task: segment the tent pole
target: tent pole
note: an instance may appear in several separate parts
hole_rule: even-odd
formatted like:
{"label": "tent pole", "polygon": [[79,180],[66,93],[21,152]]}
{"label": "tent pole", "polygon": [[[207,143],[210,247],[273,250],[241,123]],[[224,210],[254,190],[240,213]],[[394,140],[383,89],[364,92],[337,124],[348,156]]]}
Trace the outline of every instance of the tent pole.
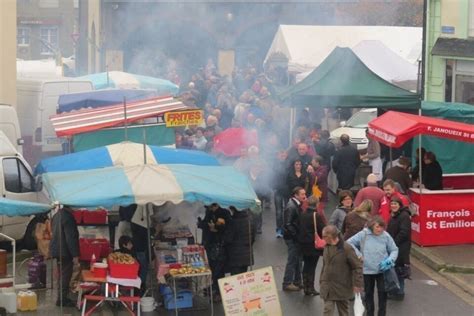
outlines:
{"label": "tent pole", "polygon": [[146,145],[147,147],[146,136],[146,130],[144,126],[142,132],[143,136],[143,144],[144,160],[144,164],[147,164]]}
{"label": "tent pole", "polygon": [[126,102],[126,98],[124,95],[123,99],[124,115],[124,137],[125,141],[128,141],[128,137],[127,122],[127,111]]}
{"label": "tent pole", "polygon": [[393,158],[392,157],[392,147],[389,148],[390,163],[389,166],[390,164],[390,168],[394,167],[392,165]]}
{"label": "tent pole", "polygon": [[148,257],[149,263],[149,269],[152,265],[151,239],[150,224],[149,207],[150,203],[147,203],[146,205],[146,209],[147,227],[147,235],[148,243],[149,259]]}
{"label": "tent pole", "polygon": [[[421,154],[422,142],[422,137],[420,133],[418,137],[419,139],[418,154],[419,158],[418,156],[419,169],[418,172],[419,186],[420,196],[422,193],[422,165],[423,157],[421,157],[422,153]],[[419,116],[421,116],[421,107],[418,111]]]}
{"label": "tent pole", "polygon": [[62,253],[62,210],[58,208],[56,212],[59,212],[59,269],[59,287],[58,292],[59,290],[60,308],[60,314],[63,315],[63,293],[62,289],[63,283],[62,274],[63,270]]}
{"label": "tent pole", "polygon": [[289,138],[290,136],[289,142],[290,147],[292,144],[293,135],[293,131],[295,123],[295,107],[291,107],[290,114],[290,129]]}
{"label": "tent pole", "polygon": [[250,208],[248,211],[248,226],[249,232],[248,230],[249,236],[249,241],[250,259],[251,266],[250,264],[249,269],[251,272],[253,269],[254,262],[253,253],[252,237],[251,222],[251,218],[252,214]]}

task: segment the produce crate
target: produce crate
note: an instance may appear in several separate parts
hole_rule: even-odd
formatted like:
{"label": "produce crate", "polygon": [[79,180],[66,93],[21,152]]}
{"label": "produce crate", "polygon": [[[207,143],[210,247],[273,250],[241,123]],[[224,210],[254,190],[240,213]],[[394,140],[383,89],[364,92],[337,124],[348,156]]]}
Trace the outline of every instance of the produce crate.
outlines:
{"label": "produce crate", "polygon": [[73,213],[74,219],[75,217],[76,224],[81,224],[82,222],[82,218],[83,210],[74,210]]}
{"label": "produce crate", "polygon": [[98,210],[94,211],[83,211],[82,215],[83,223],[86,224],[92,224],[90,225],[97,224],[106,224],[107,222],[107,211],[105,210]]}
{"label": "produce crate", "polygon": [[189,290],[181,290],[176,293],[176,301],[175,301],[173,293],[170,293],[163,296],[165,308],[168,310],[171,310],[177,308],[179,309],[184,308],[189,308],[193,307],[193,296],[191,291]]}
{"label": "produce crate", "polygon": [[126,264],[116,263],[110,260],[108,260],[109,270],[109,275],[112,277],[118,278],[135,279],[137,278],[139,269],[139,265],[136,261],[132,264]]}
{"label": "produce crate", "polygon": [[87,261],[91,260],[93,253],[98,261],[101,258],[107,257],[110,252],[110,245],[108,240],[104,238],[89,239],[87,238],[80,238],[79,242],[80,250],[80,260]]}

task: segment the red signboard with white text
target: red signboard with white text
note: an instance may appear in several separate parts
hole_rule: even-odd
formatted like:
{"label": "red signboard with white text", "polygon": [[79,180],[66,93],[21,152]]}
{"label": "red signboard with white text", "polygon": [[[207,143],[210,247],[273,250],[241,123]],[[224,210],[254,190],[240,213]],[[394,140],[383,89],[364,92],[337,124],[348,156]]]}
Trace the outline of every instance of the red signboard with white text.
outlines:
{"label": "red signboard with white text", "polygon": [[412,240],[419,245],[424,246],[446,245],[467,244],[474,243],[474,190],[452,190],[434,191],[424,190],[420,195],[418,189],[412,189],[410,195],[412,202],[419,206],[418,215],[412,218]]}

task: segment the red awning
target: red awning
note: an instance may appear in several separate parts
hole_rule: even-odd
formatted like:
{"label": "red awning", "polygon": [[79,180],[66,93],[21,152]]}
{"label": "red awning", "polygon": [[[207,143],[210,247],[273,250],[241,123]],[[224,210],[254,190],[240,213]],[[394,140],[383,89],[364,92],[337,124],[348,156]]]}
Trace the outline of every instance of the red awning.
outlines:
{"label": "red awning", "polygon": [[368,124],[369,128],[369,137],[378,141],[390,147],[400,147],[407,141],[417,135],[421,134],[434,136],[467,142],[474,143],[474,125],[447,120],[392,111],[388,112],[374,119]]}
{"label": "red awning", "polygon": [[[123,104],[119,104],[110,106],[92,109],[84,109],[52,116],[50,118],[54,129],[58,137],[70,136],[75,134],[94,131],[104,128],[122,125],[125,123],[124,112],[124,108]],[[126,104],[127,114],[127,123],[131,123],[145,118],[157,116],[169,111],[186,109],[189,108],[180,101],[169,96],[131,102]]]}

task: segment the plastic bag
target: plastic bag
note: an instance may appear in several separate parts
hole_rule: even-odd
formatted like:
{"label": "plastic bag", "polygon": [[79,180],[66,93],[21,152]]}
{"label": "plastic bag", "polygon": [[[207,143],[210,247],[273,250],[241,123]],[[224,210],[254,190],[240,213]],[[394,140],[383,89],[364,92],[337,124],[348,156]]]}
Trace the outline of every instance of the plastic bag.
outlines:
{"label": "plastic bag", "polygon": [[382,273],[384,277],[385,292],[386,291],[388,293],[392,293],[397,291],[401,289],[400,288],[398,277],[396,272],[394,268],[392,268]]}
{"label": "plastic bag", "polygon": [[81,278],[81,273],[82,269],[80,263],[78,264],[74,264],[71,279],[69,285],[71,292],[76,293],[79,289]]}
{"label": "plastic bag", "polygon": [[354,316],[363,316],[365,310],[360,293],[355,293],[354,308]]}

